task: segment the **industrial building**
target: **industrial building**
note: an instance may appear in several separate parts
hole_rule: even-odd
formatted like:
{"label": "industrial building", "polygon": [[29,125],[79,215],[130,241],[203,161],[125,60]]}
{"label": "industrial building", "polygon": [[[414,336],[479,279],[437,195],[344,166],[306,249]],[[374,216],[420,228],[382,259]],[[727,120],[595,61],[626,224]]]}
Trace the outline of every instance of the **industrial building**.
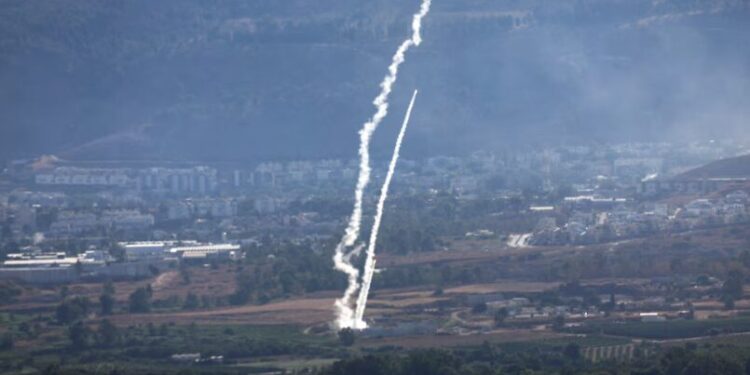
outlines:
{"label": "industrial building", "polygon": [[0,269],[0,280],[15,280],[35,284],[57,284],[84,280],[135,278],[147,277],[157,270],[163,270],[175,267],[179,261],[236,260],[241,258],[240,245],[228,244],[201,244],[195,241],[155,241],[153,242],[125,242],[117,244],[124,251],[124,261],[117,261],[107,252],[99,250],[88,250],[76,256],[68,256],[65,252],[43,253],[38,251],[10,254]]}
{"label": "industrial building", "polygon": [[169,250],[171,254],[177,256],[183,260],[205,260],[210,259],[231,260],[235,260],[239,259],[241,255],[240,251],[240,245],[228,244],[207,244],[203,245],[196,245],[175,247]]}

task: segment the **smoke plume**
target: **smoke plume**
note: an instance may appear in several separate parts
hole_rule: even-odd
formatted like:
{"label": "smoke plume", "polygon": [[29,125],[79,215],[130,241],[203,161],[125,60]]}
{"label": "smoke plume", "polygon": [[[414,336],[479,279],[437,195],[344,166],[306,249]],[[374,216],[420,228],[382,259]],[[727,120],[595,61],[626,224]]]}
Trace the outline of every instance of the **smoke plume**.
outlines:
{"label": "smoke plume", "polygon": [[[351,257],[346,254],[348,248],[354,245],[359,237],[362,214],[362,206],[364,190],[369,183],[371,173],[369,147],[372,135],[388,113],[388,98],[397,79],[399,67],[405,60],[405,53],[413,46],[421,45],[421,21],[430,10],[431,0],[423,0],[419,12],[414,15],[412,22],[412,36],[401,44],[392,58],[392,62],[388,68],[388,73],[380,84],[381,92],[373,101],[376,111],[372,118],[364,124],[359,133],[360,137],[359,153],[360,157],[359,174],[355,190],[355,204],[344,235],[336,247],[333,259],[335,269],[347,274],[349,284],[343,296],[335,302],[337,313],[337,324],[339,328],[353,327],[355,322],[353,318],[352,297],[359,287],[357,281],[359,274],[358,270],[351,264]],[[358,248],[353,251],[359,253]]]}
{"label": "smoke plume", "polygon": [[364,268],[364,272],[362,284],[358,298],[355,315],[355,322],[354,328],[363,329],[367,327],[363,319],[370,288],[375,269],[375,249],[379,230],[383,214],[384,206],[399,157],[401,147],[418,91],[415,89],[399,133],[397,139],[386,177],[382,186],[368,245],[366,262]]}

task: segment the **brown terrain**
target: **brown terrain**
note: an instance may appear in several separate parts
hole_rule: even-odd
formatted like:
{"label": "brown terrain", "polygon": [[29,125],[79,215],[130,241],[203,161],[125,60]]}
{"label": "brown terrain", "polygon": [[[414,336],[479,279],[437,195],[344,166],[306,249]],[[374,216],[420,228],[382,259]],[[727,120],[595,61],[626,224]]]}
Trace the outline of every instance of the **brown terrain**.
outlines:
{"label": "brown terrain", "polygon": [[[511,264],[518,269],[544,269],[543,265],[556,264],[573,259],[589,260],[597,253],[613,254],[634,252],[653,253],[663,259],[648,261],[668,268],[672,253],[678,254],[685,251],[675,246],[687,243],[691,246],[690,254],[705,254],[710,257],[720,254],[727,248],[747,248],[750,243],[750,225],[741,225],[673,235],[667,234],[609,244],[589,246],[509,249],[499,240],[472,241],[471,247],[486,247],[487,251],[466,250],[401,256],[385,254],[378,258],[380,264],[395,267],[418,264],[449,263],[453,265],[473,265],[504,266]],[[391,321],[412,321],[420,319],[429,319],[476,328],[489,327],[489,331],[479,329],[470,334],[432,335],[360,340],[358,345],[367,346],[399,345],[405,347],[452,346],[480,344],[484,341],[501,342],[544,340],[562,336],[549,330],[537,330],[532,327],[507,330],[492,329],[491,317],[478,318],[458,311],[438,312],[431,308],[435,303],[464,295],[495,293],[535,293],[558,289],[560,282],[543,282],[513,278],[487,283],[478,283],[444,288],[442,295],[435,295],[434,285],[379,290],[375,284],[367,313],[369,319],[387,319]],[[157,311],[145,314],[116,314],[107,318],[119,326],[149,324],[233,324],[266,325],[286,324],[306,327],[326,325],[334,319],[333,302],[340,294],[340,290],[307,294],[260,305],[224,306],[188,311]],[[155,300],[164,300],[172,296],[183,298],[191,292],[199,296],[227,296],[235,290],[237,266],[229,265],[214,269],[207,267],[190,269],[190,283],[186,284],[178,270],[170,270],[150,279],[133,282],[115,282],[116,296],[120,309],[127,304],[128,296],[137,288],[151,284]],[[52,311],[59,303],[59,289],[28,288],[15,304],[0,306],[0,311]],[[636,286],[647,285],[651,280],[647,277],[640,278],[596,277],[588,276],[581,279],[587,284],[604,284],[613,283]],[[696,318],[700,319],[732,313],[724,310],[718,301],[696,302]],[[69,295],[81,295],[96,301],[101,293],[102,283],[82,283],[69,286]],[[737,309],[748,308],[748,300],[737,301]],[[540,258],[530,261],[524,259],[529,254],[542,254]],[[700,264],[708,272],[709,264]]]}
{"label": "brown terrain", "polygon": [[718,160],[684,173],[675,177],[676,180],[683,180],[709,178],[746,178],[750,177],[750,154],[736,157]]}

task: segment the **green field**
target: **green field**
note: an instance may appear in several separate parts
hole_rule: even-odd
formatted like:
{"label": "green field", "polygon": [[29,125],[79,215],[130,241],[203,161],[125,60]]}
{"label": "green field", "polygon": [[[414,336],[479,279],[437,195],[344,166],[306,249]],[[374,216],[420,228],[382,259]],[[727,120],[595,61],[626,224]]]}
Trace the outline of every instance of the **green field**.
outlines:
{"label": "green field", "polygon": [[570,332],[590,334],[599,333],[608,335],[659,340],[689,338],[731,333],[750,332],[750,317],[740,317],[731,319],[687,320],[676,320],[661,322],[650,322],[646,323],[640,322],[612,322],[590,323],[569,329]]}
{"label": "green field", "polygon": [[[208,325],[144,325],[119,328],[118,341],[109,345],[102,345],[93,339],[85,348],[73,348],[67,336],[67,328],[53,325],[45,327],[47,332],[54,332],[53,336],[24,337],[17,329],[18,322],[5,327],[16,333],[16,347],[10,351],[0,351],[0,373],[15,373],[52,368],[78,373],[108,373],[113,369],[165,371],[205,368],[205,365],[183,364],[171,361],[172,354],[200,353],[204,356],[220,355],[224,357],[224,365],[212,365],[210,369],[230,373],[264,372],[269,370],[292,368],[285,363],[291,361],[295,368],[305,367],[305,361],[296,358],[324,358],[337,357],[342,349],[335,336],[304,334],[301,328],[294,326]],[[251,367],[240,371],[236,364],[253,363]],[[325,364],[310,363],[315,367]]]}

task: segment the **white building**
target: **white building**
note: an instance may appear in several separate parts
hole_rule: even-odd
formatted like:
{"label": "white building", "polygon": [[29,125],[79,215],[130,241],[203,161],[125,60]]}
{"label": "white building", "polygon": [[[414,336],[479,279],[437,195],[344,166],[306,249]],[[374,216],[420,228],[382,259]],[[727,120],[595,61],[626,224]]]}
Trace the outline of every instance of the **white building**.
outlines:
{"label": "white building", "polygon": [[41,185],[65,185],[88,186],[114,186],[123,187],[131,185],[132,181],[127,175],[126,171],[122,169],[90,168],[68,167],[56,167],[53,171],[37,174],[35,176],[35,183]]}
{"label": "white building", "polygon": [[2,263],[4,268],[39,268],[62,267],[68,267],[78,263],[78,257],[67,257],[64,252],[58,252],[56,253],[24,254],[8,254],[8,260]]}
{"label": "white building", "polygon": [[125,260],[130,261],[156,260],[163,259],[167,253],[167,242],[132,242],[130,243],[120,243],[119,245],[123,248],[125,255]]}
{"label": "white building", "polygon": [[112,257],[107,252],[100,250],[87,250],[83,253],[78,255],[78,261],[83,264],[92,264],[103,265],[108,262],[113,261]]}
{"label": "white building", "polygon": [[235,260],[240,258],[240,245],[228,244],[197,244],[199,245],[182,246],[174,247],[169,250],[170,253],[185,260],[219,259],[228,259]]}
{"label": "white building", "polygon": [[640,317],[642,322],[646,323],[653,322],[662,322],[667,320],[664,316],[657,312],[644,312],[639,314]]}

